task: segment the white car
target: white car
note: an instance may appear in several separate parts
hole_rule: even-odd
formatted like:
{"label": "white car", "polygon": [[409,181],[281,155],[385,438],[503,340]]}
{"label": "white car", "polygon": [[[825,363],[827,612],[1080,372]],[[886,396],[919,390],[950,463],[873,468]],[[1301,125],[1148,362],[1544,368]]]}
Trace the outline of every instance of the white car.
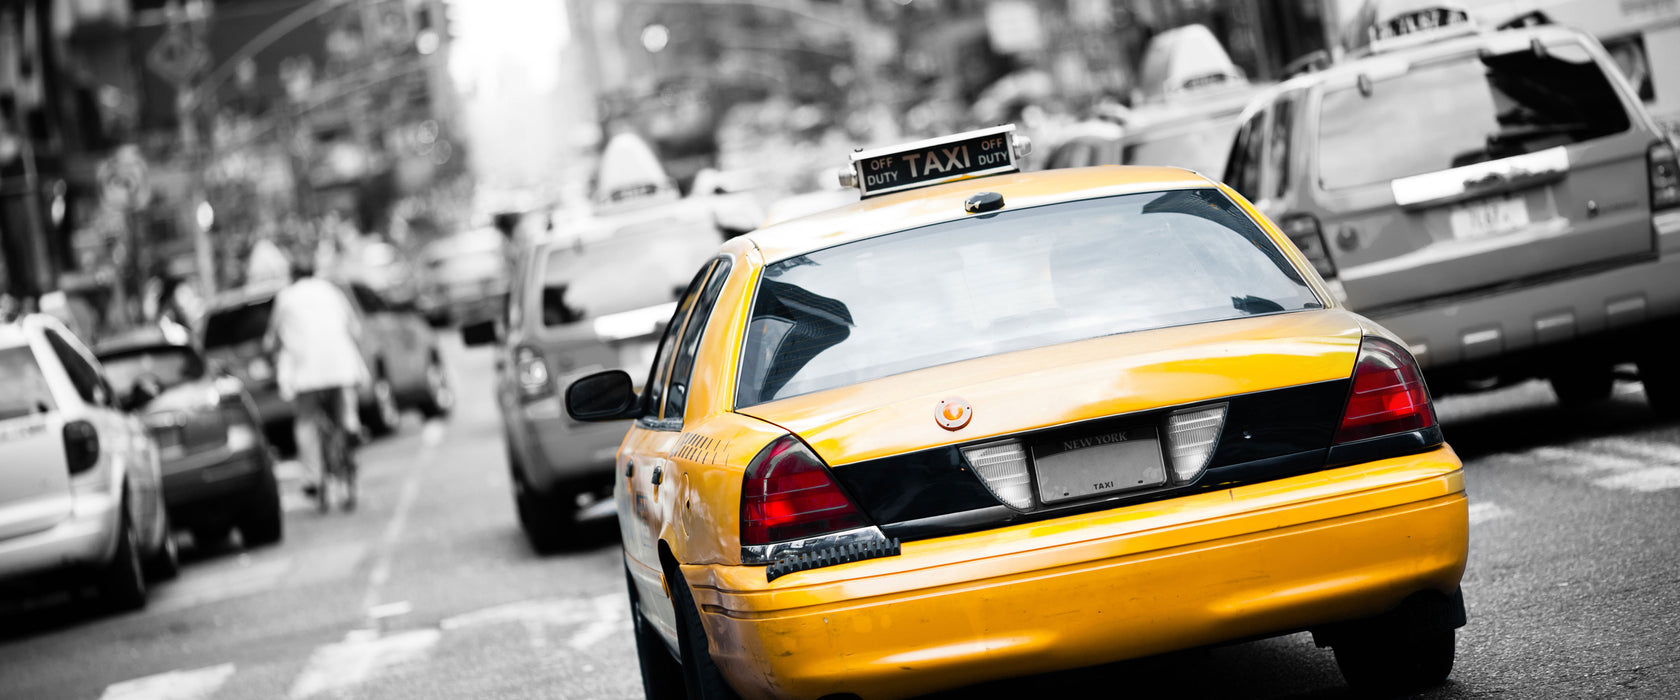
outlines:
{"label": "white car", "polygon": [[113,609],[133,609],[145,606],[149,578],[171,578],[178,570],[176,550],[163,504],[158,452],[141,421],[117,408],[114,394],[94,356],[60,323],[49,316],[33,315],[0,325],[0,595],[47,585],[79,589],[90,584]]}

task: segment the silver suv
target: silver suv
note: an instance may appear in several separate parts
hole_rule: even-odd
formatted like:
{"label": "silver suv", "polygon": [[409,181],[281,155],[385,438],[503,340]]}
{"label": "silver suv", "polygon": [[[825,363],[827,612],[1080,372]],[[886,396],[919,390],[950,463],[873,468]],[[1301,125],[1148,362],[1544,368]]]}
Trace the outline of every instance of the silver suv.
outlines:
{"label": "silver suv", "polygon": [[[1403,17],[1377,18],[1362,57],[1279,85],[1247,109],[1225,169],[1226,180],[1276,221],[1353,308],[1403,337],[1438,391],[1485,387],[1538,376],[1548,378],[1566,404],[1608,397],[1616,363],[1638,361],[1650,401],[1661,411],[1680,411],[1680,386],[1672,363],[1656,357],[1657,340],[1680,319],[1680,182],[1674,148],[1656,128],[1598,41],[1576,31],[1550,27],[1487,33],[1467,24],[1467,17],[1436,12],[1425,22]],[[1432,27],[1409,36],[1405,29]]]}
{"label": "silver suv", "polygon": [[145,605],[149,578],[172,578],[178,571],[176,549],[162,498],[158,449],[139,420],[117,408],[116,397],[93,356],[57,320],[35,314],[0,326],[0,495],[0,588],[30,589],[43,585],[80,587],[91,583],[114,609],[132,609]]}

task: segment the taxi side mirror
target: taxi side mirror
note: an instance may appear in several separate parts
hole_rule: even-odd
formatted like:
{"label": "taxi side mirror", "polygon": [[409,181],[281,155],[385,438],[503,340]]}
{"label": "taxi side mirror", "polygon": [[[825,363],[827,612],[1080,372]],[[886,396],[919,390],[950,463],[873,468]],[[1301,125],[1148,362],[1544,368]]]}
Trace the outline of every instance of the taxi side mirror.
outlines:
{"label": "taxi side mirror", "polygon": [[566,391],[565,404],[568,413],[573,420],[591,422],[608,421],[634,418],[639,415],[639,399],[629,374],[622,370],[608,370],[583,377],[570,384]]}

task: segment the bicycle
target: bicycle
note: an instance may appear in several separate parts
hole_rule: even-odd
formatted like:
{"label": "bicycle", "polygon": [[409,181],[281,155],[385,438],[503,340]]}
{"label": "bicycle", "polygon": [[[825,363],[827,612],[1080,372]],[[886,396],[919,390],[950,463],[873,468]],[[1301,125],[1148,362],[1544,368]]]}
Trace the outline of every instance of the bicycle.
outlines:
{"label": "bicycle", "polygon": [[315,490],[318,509],[321,513],[331,512],[332,493],[336,488],[342,490],[342,508],[347,511],[354,510],[357,502],[357,479],[358,467],[352,451],[352,438],[345,426],[344,412],[355,410],[352,400],[344,396],[344,391],[337,388],[310,392],[299,396],[300,409],[298,419],[313,421],[319,438],[323,470]]}

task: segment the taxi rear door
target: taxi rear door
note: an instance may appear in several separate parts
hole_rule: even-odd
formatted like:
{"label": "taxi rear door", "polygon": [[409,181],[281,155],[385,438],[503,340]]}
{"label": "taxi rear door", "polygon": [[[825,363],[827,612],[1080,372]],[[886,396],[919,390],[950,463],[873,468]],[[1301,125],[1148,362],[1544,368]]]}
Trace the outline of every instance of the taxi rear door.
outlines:
{"label": "taxi rear door", "polygon": [[73,505],[69,474],[64,453],[63,418],[46,377],[29,344],[0,348],[0,384],[6,388],[5,396],[0,396],[0,486],[0,541],[50,528],[68,516]]}
{"label": "taxi rear door", "polygon": [[662,569],[658,554],[658,544],[669,503],[661,503],[661,494],[667,492],[666,471],[682,425],[682,415],[664,416],[670,369],[680,344],[683,331],[696,305],[700,290],[715,264],[709,261],[686,288],[660,341],[653,365],[644,385],[644,415],[633,422],[617,460],[619,479],[614,493],[620,504],[620,520],[631,576],[643,605],[643,614],[664,632],[667,639],[675,639],[675,614],[662,582]]}

